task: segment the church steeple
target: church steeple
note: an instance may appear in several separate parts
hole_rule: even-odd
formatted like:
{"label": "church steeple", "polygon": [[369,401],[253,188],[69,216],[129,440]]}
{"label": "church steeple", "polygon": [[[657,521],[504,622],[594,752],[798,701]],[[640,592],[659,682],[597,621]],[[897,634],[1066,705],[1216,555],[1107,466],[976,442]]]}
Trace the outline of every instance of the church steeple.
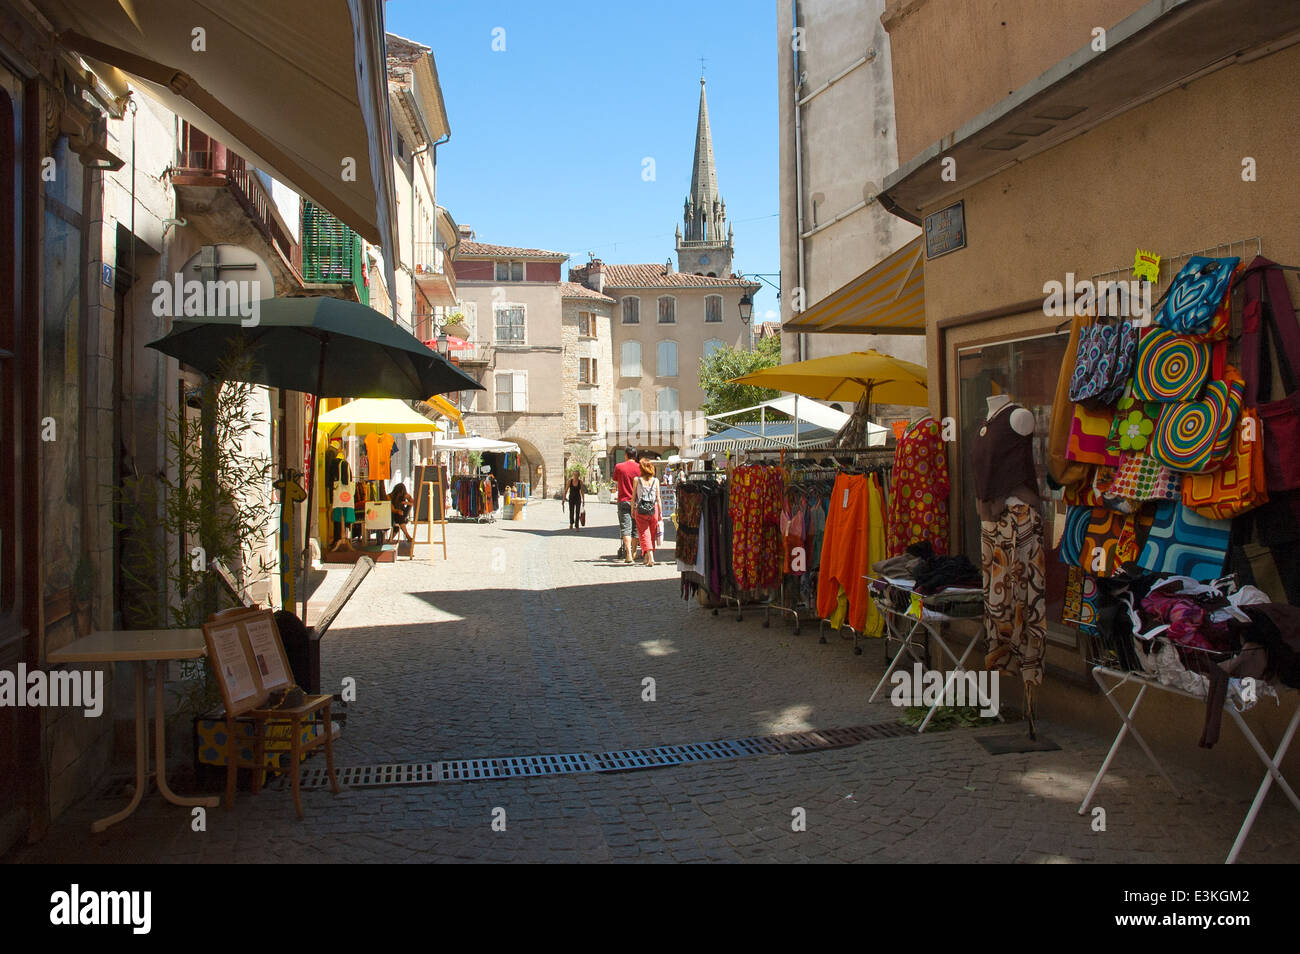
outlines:
{"label": "church steeple", "polygon": [[719,191],[709,120],[704,77],[700,77],[701,84],[691,187],[684,205],[684,235],[676,243],[680,271],[725,276],[730,274],[732,253],[731,236],[727,222],[725,204]]}

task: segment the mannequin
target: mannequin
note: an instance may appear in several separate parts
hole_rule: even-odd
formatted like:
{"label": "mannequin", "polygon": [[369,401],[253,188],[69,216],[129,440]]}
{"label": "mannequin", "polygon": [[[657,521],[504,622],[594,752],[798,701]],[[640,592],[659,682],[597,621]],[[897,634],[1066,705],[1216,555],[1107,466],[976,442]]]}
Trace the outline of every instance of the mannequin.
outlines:
{"label": "mannequin", "polygon": [[1026,712],[1031,738],[1035,737],[1033,710],[1034,689],[1042,682],[1045,641],[1045,571],[1043,547],[1043,526],[1031,440],[1036,425],[1034,415],[1003,393],[987,398],[988,413],[968,452],[974,477],[976,506],[981,519],[981,555],[985,593],[985,628],[991,651],[986,655],[986,668],[1020,673],[1024,682]]}

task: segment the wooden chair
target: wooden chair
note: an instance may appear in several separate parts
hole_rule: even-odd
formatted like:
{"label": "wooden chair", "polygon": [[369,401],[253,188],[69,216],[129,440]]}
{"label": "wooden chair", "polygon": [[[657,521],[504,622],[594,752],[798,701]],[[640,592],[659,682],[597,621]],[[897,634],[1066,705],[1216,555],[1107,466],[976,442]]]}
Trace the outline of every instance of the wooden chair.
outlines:
{"label": "wooden chair", "polygon": [[[295,809],[300,820],[304,817],[300,792],[301,761],[303,754],[324,745],[332,793],[339,794],[332,747],[334,728],[330,715],[331,695],[306,695],[296,686],[271,610],[236,608],[213,615],[203,627],[209,662],[217,678],[225,705],[227,740],[227,778],[225,808],[233,808],[238,769],[238,753],[241,740],[237,732],[237,722],[250,719],[254,726],[253,793],[259,795],[265,772],[266,745],[274,728],[287,727],[289,735],[290,776]],[[303,728],[313,724],[320,726],[314,736],[303,742]],[[279,700],[293,700],[288,705]]]}

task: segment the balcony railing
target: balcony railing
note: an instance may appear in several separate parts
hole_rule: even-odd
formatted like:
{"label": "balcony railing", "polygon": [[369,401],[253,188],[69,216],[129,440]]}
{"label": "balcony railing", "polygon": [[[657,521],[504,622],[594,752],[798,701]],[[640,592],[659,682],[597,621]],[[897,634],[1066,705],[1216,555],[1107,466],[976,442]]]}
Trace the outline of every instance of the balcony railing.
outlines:
{"label": "balcony railing", "polygon": [[[222,145],[205,137],[194,136],[193,139],[201,139],[207,149],[179,150],[172,180],[201,179],[216,180],[224,184],[268,242],[278,250],[295,271],[302,272],[302,247],[285,228],[274,202],[254,169],[250,168],[245,159]],[[193,142],[191,135],[182,135],[182,144]]]}

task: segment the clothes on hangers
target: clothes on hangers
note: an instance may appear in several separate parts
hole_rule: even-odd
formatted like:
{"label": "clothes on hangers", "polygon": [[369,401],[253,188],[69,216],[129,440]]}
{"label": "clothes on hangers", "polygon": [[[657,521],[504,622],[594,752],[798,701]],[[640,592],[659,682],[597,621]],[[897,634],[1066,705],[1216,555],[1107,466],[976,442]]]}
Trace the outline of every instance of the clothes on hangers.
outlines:
{"label": "clothes on hangers", "polygon": [[942,439],[940,424],[932,417],[926,417],[912,425],[898,442],[895,451],[889,515],[888,552],[892,557],[903,553],[908,545],[923,540],[930,542],[937,554],[947,554],[949,530],[948,500],[949,488],[946,447]]}
{"label": "clothes on hangers", "polygon": [[843,590],[844,604],[843,610],[851,627],[865,635],[878,637],[883,631],[883,621],[868,592],[867,570],[874,562],[884,559],[886,538],[884,498],[879,475],[874,473],[867,475],[842,473],[837,477],[831,494],[821,555],[817,605],[818,615],[832,621],[833,628],[840,628],[836,614]]}
{"label": "clothes on hangers", "polygon": [[365,436],[364,441],[366,450],[365,455],[369,463],[369,472],[367,476],[372,479],[385,480],[391,479],[391,456],[397,452],[395,438],[390,434],[369,434]]}
{"label": "clothes on hangers", "polygon": [[733,469],[730,478],[730,512],[734,533],[732,540],[732,563],[737,587],[743,591],[775,586],[779,580],[781,564],[781,545],[779,523],[784,485],[784,475],[781,468],[758,465],[745,465]]}

